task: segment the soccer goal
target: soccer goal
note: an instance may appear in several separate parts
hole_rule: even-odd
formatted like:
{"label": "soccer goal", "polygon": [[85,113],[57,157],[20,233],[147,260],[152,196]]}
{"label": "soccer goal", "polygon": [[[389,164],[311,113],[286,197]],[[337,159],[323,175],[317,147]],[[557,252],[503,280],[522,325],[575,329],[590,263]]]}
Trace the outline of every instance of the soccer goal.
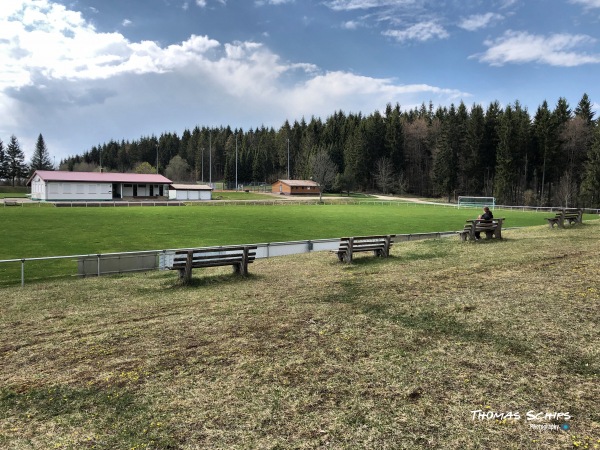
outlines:
{"label": "soccer goal", "polygon": [[493,210],[495,206],[495,197],[482,197],[462,196],[458,196],[458,208],[465,207],[478,207],[482,208],[486,206]]}

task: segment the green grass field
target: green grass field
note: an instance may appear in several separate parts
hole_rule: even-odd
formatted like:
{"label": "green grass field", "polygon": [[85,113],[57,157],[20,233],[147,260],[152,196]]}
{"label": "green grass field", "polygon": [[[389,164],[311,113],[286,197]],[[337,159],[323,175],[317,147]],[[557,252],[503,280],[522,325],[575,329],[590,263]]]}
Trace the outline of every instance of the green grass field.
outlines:
{"label": "green grass field", "polygon": [[[460,209],[414,204],[409,204],[307,205],[291,205],[283,203],[279,205],[240,206],[236,205],[182,207],[76,208],[32,207],[12,207],[0,208],[0,227],[4,244],[0,248],[0,259],[31,258],[221,245],[278,242],[296,240],[329,238],[375,234],[395,234],[461,230],[466,219],[478,215],[478,209]],[[77,273],[77,260],[27,262],[26,277],[28,281],[44,280],[55,276],[71,276]],[[506,217],[506,227],[518,227],[543,224],[545,213],[496,210],[496,217]],[[21,268],[18,263],[0,264],[0,286],[21,282]]]}
{"label": "green grass field", "polygon": [[[0,447],[10,449],[315,449],[592,449],[600,446],[600,286],[600,222],[592,221],[571,229],[551,230],[546,226],[504,231],[502,242],[463,243],[453,238],[395,244],[388,260],[360,254],[351,265],[341,264],[327,252],[259,260],[250,266],[249,278],[233,277],[229,268],[195,270],[193,286],[181,286],[172,272],[54,281],[0,289]],[[383,221],[389,228],[378,231],[401,232],[420,223],[447,228],[418,209],[311,209],[284,206],[270,209],[288,217],[284,223],[301,232],[300,219],[313,234],[317,218],[325,234],[347,234],[339,230],[370,231]],[[62,233],[65,241],[86,233],[72,231],[102,218],[101,225],[119,217],[145,222],[164,214],[170,221],[194,217],[200,225],[216,219],[220,225],[240,217],[241,208],[173,208],[163,212],[151,209],[121,215],[108,209],[95,212],[57,210],[42,217],[53,226],[69,217],[71,226]],[[488,414],[519,413],[520,419],[473,419],[473,410]],[[538,220],[539,216],[506,215],[512,224]],[[11,223],[33,217],[11,212]],[[436,209],[447,221],[452,217],[452,210]],[[541,431],[530,426],[556,426],[559,430]],[[461,225],[463,212],[450,223]],[[541,418],[528,422],[527,412]],[[262,229],[278,217],[269,216]],[[331,222],[336,215],[348,223]],[[190,226],[173,229],[188,233]],[[386,212],[396,220],[385,222]]]}
{"label": "green grass field", "polygon": [[[480,211],[410,204],[398,205],[366,205],[303,205],[194,207],[80,208],[22,208],[16,207],[0,209],[0,225],[4,244],[0,249],[0,259],[143,250],[186,247],[315,239],[367,234],[393,234],[460,230],[466,219],[475,217]],[[497,210],[495,215],[505,217],[507,227],[543,225],[545,213]]]}

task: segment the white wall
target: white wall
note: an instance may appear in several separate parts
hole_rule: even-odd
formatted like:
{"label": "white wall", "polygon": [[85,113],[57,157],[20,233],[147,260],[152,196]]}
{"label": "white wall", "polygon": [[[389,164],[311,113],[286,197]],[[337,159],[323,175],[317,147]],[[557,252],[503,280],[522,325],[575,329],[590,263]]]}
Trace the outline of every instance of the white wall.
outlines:
{"label": "white wall", "polygon": [[181,190],[169,189],[169,199],[182,201],[189,200],[212,200],[211,191],[187,190]]}
{"label": "white wall", "polygon": [[98,200],[112,200],[112,183],[85,183],[63,182],[57,182],[51,181],[47,183],[37,177],[31,182],[31,197],[33,200],[50,201],[56,201],[65,200],[69,201]]}
{"label": "white wall", "polygon": [[[76,182],[57,182],[49,181],[46,186],[47,191],[45,197],[41,200],[56,201],[79,201],[112,200],[112,183],[98,183]],[[33,190],[33,181],[32,183],[32,192]]]}

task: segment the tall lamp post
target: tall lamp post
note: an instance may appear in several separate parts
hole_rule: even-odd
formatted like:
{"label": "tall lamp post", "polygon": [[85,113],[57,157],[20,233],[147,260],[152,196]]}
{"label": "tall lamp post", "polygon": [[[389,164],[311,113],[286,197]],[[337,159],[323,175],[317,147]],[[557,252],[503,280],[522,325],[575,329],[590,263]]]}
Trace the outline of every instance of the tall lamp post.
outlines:
{"label": "tall lamp post", "polygon": [[289,141],[289,137],[287,140],[287,163],[287,178],[289,181],[290,177],[290,158]]}
{"label": "tall lamp post", "polygon": [[159,164],[159,145],[157,141],[156,148],[156,174],[158,174]]}

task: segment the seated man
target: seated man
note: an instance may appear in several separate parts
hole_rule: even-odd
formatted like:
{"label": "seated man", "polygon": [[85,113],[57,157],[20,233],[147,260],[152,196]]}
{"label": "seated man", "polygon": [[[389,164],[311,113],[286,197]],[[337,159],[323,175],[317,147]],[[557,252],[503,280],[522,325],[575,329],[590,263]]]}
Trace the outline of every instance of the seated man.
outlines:
{"label": "seated man", "polygon": [[[490,207],[485,206],[483,209],[483,214],[479,215],[478,218],[479,219],[487,221],[491,221],[493,219],[493,215],[489,208]],[[475,239],[478,240],[480,239],[480,232],[476,230],[475,235]]]}

